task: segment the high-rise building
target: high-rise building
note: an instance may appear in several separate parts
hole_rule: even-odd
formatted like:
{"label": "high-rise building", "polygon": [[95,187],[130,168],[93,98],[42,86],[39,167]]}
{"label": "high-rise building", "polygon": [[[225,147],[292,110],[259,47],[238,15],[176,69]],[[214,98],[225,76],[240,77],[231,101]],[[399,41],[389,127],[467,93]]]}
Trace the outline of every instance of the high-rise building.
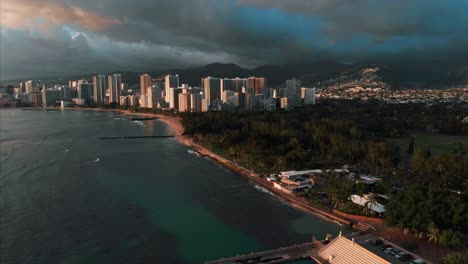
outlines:
{"label": "high-rise building", "polygon": [[316,103],[316,88],[303,88],[305,87],[301,88],[301,96],[305,105],[311,105]]}
{"label": "high-rise building", "polygon": [[172,88],[172,86],[169,90],[169,98],[168,96],[169,104],[169,108],[173,109],[177,109],[179,108],[179,104],[178,95],[183,92],[181,88]]}
{"label": "high-rise building", "polygon": [[42,103],[43,107],[53,106],[57,104],[61,99],[61,90],[47,89],[43,89],[41,93],[42,93]]}
{"label": "high-rise building", "polygon": [[223,79],[221,79],[221,92],[224,91],[228,90],[229,91],[240,92],[242,91],[242,87],[248,87],[248,83],[247,79],[243,78],[237,78],[239,77],[232,79],[227,78]]}
{"label": "high-rise building", "polygon": [[301,81],[297,79],[293,78],[295,79],[287,80],[286,83],[286,87],[287,91],[286,92],[286,96],[288,99],[287,103],[289,107],[297,107],[301,106]]}
{"label": "high-rise building", "polygon": [[250,77],[247,79],[248,83],[246,87],[254,89],[254,94],[266,94],[267,92],[267,82],[266,78],[262,77]]}
{"label": "high-rise building", "polygon": [[170,92],[169,93],[170,88],[178,88],[179,86],[179,78],[178,74],[177,74],[173,76],[171,75],[166,75],[165,78],[165,101],[170,104],[169,100],[169,96]]}
{"label": "high-rise building", "polygon": [[77,97],[80,99],[88,100],[91,98],[93,91],[94,85],[91,83],[80,83],[77,88]]}
{"label": "high-rise building", "polygon": [[104,101],[106,90],[107,85],[106,80],[106,76],[104,75],[98,75],[93,77],[94,91],[94,102],[98,104],[102,104]]}
{"label": "high-rise building", "polygon": [[147,96],[146,94],[147,100],[147,107],[150,108],[155,108],[156,106],[162,102],[161,91],[161,85],[159,82],[155,82],[152,86],[148,87],[147,92]]}
{"label": "high-rise building", "polygon": [[205,78],[202,78],[202,88],[204,89],[205,97],[208,101],[207,102],[209,106],[212,106],[214,100],[221,100],[221,79],[217,78],[209,77]]}
{"label": "high-rise building", "polygon": [[19,85],[19,93],[23,93],[26,92],[26,86],[24,82],[21,82]]}
{"label": "high-rise building", "polygon": [[33,81],[31,80],[27,81],[24,84],[24,88],[26,93],[30,93],[33,92]]}
{"label": "high-rise building", "polygon": [[289,103],[289,99],[286,97],[282,97],[280,100],[280,106],[282,109],[286,109],[286,110],[290,108]]}
{"label": "high-rise building", "polygon": [[121,74],[114,74],[108,77],[109,100],[109,103],[119,103],[120,98],[121,84]]}
{"label": "high-rise building", "polygon": [[191,93],[187,91],[183,92],[178,94],[178,111],[181,112],[190,112],[191,110]]}
{"label": "high-rise building", "polygon": [[147,89],[152,86],[151,76],[148,74],[144,74],[140,76],[140,94],[142,95],[146,95],[147,93]]}
{"label": "high-rise building", "polygon": [[191,112],[201,112],[202,110],[202,95],[198,92],[197,94],[196,92],[190,94],[190,102]]}
{"label": "high-rise building", "polygon": [[60,89],[60,95],[62,100],[71,100],[72,96],[72,91],[70,87],[68,86],[62,86],[58,89]]}

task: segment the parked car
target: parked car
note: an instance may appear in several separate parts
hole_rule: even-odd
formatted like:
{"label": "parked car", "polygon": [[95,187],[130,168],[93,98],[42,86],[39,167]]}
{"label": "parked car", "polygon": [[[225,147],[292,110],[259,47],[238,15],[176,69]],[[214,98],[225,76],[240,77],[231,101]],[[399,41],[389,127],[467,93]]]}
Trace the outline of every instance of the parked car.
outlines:
{"label": "parked car", "polygon": [[379,247],[380,250],[385,251],[388,246],[389,245],[383,244]]}
{"label": "parked car", "polygon": [[399,256],[398,259],[403,262],[407,261],[413,258],[412,257],[410,254],[404,253],[402,253],[397,256]]}
{"label": "parked car", "polygon": [[394,249],[391,247],[387,247],[384,251],[384,253],[389,254],[392,252],[393,252]]}
{"label": "parked car", "polygon": [[374,239],[370,240],[369,244],[375,246],[382,245],[383,243],[384,242],[380,239]]}
{"label": "parked car", "polygon": [[425,261],[421,259],[417,259],[413,261],[409,264],[425,264]]}

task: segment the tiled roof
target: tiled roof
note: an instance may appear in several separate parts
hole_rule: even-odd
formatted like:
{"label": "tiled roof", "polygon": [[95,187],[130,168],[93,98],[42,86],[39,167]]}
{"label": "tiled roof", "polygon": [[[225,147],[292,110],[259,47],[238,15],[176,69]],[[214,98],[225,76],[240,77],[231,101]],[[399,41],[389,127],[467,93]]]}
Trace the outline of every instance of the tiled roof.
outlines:
{"label": "tiled roof", "polygon": [[321,249],[320,249],[318,253],[321,258],[331,264],[389,264],[391,263],[378,256],[351,240],[345,237],[340,234],[337,238],[333,240],[327,245]]}

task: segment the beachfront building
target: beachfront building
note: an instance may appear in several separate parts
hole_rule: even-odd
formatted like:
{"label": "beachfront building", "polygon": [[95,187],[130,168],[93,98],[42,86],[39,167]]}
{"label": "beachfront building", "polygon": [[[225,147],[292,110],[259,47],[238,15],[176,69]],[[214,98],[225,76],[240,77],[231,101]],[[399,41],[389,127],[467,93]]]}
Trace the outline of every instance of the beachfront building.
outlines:
{"label": "beachfront building", "polygon": [[[179,78],[178,74],[174,75],[166,75],[165,78],[165,101],[170,104],[170,89],[173,88],[175,89],[179,87]],[[173,99],[174,101],[174,96]]]}
{"label": "beachfront building", "polygon": [[203,90],[204,90],[205,98],[207,101],[208,107],[213,107],[215,99],[216,100],[221,100],[221,78],[207,77],[206,78],[202,78],[201,82]]}
{"label": "beachfront building", "polygon": [[121,78],[121,74],[114,74],[110,76],[108,76],[108,81],[109,99],[109,103],[116,103],[118,104],[120,99],[121,83],[122,83]]}
{"label": "beachfront building", "polygon": [[358,195],[354,194],[356,195],[351,195],[349,199],[355,204],[363,207],[367,207],[369,209],[373,212],[379,214],[383,214],[385,211],[385,206],[377,202],[370,197],[373,195],[366,195],[362,196]]}
{"label": "beachfront building", "polygon": [[107,84],[105,75],[98,75],[93,77],[94,93],[94,102],[97,104],[101,104],[104,102],[106,91]]}
{"label": "beachfront building", "polygon": [[350,240],[344,236],[340,233],[337,238],[334,239],[329,243],[318,251],[318,256],[314,256],[314,260],[319,263],[336,264],[390,264],[392,263],[384,259],[365,248],[354,241],[354,238]]}

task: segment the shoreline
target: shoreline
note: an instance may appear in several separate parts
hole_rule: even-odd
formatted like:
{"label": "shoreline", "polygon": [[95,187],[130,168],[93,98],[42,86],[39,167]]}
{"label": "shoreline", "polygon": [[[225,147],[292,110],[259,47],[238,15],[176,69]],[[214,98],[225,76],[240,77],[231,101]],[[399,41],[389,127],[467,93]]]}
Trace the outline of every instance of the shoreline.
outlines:
{"label": "shoreline", "polygon": [[[150,117],[160,120],[167,124],[174,133],[172,136],[180,143],[191,148],[203,157],[207,157],[214,162],[235,173],[257,185],[264,188],[277,197],[285,201],[293,208],[336,223],[339,225],[344,225],[354,230],[353,235],[357,232],[367,237],[380,237],[392,243],[399,245],[409,241],[418,245],[417,254],[421,255],[430,263],[437,263],[446,253],[451,251],[434,244],[431,244],[424,240],[416,238],[410,235],[405,235],[402,231],[397,228],[387,226],[384,224],[378,224],[341,216],[325,208],[309,204],[305,199],[289,194],[285,193],[274,187],[272,183],[249,170],[230,161],[222,157],[203,146],[197,143],[191,138],[183,135],[184,128],[181,122],[181,118],[177,116],[167,116],[163,114],[132,112],[128,110],[93,108],[23,108],[30,110],[74,110],[83,111],[112,112],[124,115],[128,115]],[[416,252],[410,252],[411,254],[416,255]]]}
{"label": "shoreline", "polygon": [[239,175],[256,184],[266,189],[279,198],[287,202],[292,207],[295,209],[300,210],[319,217],[323,217],[332,222],[338,222],[339,224],[358,231],[368,231],[372,228],[366,225],[360,225],[354,221],[335,214],[334,213],[323,208],[317,207],[310,204],[302,198],[289,194],[285,193],[274,187],[272,183],[249,170],[239,165],[235,164],[226,158],[222,157],[203,146],[197,143],[191,138],[183,135],[185,130],[181,122],[181,118],[177,116],[168,116],[160,114],[133,112],[127,110],[95,108],[54,108],[24,108],[22,109],[35,110],[69,110],[107,112],[112,112],[120,114],[155,118],[167,124],[174,133],[173,137],[180,143],[188,147],[192,148],[200,155],[207,158],[220,165],[232,172]]}

